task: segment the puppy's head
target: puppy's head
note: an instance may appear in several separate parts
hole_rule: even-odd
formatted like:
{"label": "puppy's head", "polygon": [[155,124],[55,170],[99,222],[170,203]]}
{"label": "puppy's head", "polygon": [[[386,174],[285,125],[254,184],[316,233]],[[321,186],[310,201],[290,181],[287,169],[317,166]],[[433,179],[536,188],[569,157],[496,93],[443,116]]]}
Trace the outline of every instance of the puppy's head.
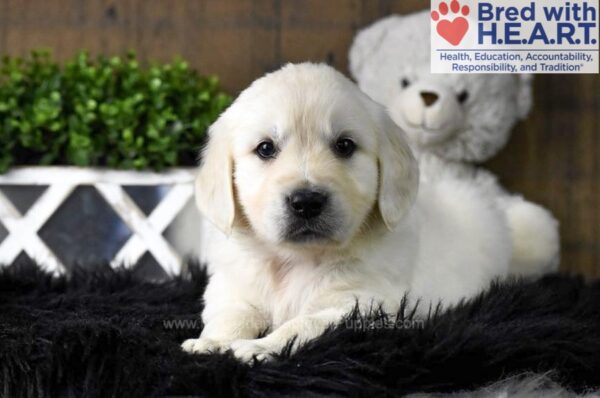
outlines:
{"label": "puppy's head", "polygon": [[256,81],[242,93],[211,127],[196,185],[197,204],[204,215],[227,234],[238,224],[249,228],[262,241],[278,244],[336,246],[347,244],[367,221],[376,210],[388,228],[392,229],[409,209],[417,192],[418,174],[415,162],[403,134],[381,107],[372,101],[344,76],[326,65],[301,64],[287,66]]}

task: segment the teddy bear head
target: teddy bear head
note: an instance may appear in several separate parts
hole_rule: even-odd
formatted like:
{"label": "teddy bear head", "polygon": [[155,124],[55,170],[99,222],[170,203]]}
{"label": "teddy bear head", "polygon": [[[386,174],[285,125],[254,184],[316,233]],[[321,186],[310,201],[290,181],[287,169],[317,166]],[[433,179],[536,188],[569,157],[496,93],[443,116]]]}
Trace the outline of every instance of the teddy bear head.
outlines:
{"label": "teddy bear head", "polygon": [[350,69],[360,88],[376,101],[388,107],[388,111],[397,124],[406,131],[417,151],[433,153],[447,160],[474,162],[484,161],[495,155],[507,142],[512,128],[518,120],[526,117],[531,107],[532,100],[531,75],[489,74],[430,74],[430,14],[426,11],[404,16],[391,16],[376,22],[358,33],[350,50]]}

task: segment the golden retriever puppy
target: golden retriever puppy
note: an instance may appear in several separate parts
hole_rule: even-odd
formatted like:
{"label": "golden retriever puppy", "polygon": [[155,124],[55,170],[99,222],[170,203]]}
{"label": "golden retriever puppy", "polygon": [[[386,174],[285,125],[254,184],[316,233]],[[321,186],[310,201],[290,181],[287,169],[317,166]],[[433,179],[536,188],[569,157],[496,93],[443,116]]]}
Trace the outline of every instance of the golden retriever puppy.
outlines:
{"label": "golden retriever puppy", "polygon": [[[327,65],[308,64],[288,65],[253,82],[211,127],[196,185],[197,205],[208,221],[202,247],[211,277],[204,296],[205,308],[202,316],[205,326],[200,337],[183,342],[183,349],[190,352],[222,351],[231,349],[239,359],[265,358],[281,349],[294,337],[294,347],[319,335],[330,325],[338,322],[358,303],[363,310],[379,304],[389,313],[395,313],[404,294],[450,304],[481,291],[494,277],[506,275],[510,254],[510,240],[505,218],[485,192],[460,180],[444,180],[418,186],[418,169],[403,132],[390,119],[385,110],[360,91],[351,81]],[[266,329],[266,337],[257,338]]]}

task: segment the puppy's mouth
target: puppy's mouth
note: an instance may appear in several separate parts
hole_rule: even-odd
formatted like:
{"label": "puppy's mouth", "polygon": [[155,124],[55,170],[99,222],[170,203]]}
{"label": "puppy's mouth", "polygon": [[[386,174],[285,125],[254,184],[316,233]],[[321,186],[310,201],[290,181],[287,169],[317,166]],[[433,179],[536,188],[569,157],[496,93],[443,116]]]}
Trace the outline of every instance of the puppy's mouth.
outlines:
{"label": "puppy's mouth", "polygon": [[283,238],[286,241],[293,243],[325,243],[334,239],[335,232],[337,223],[332,220],[318,219],[307,220],[293,219],[288,219],[287,225],[284,231]]}
{"label": "puppy's mouth", "polygon": [[331,234],[315,229],[305,227],[292,230],[287,232],[285,238],[287,241],[297,243],[304,243],[320,241],[328,240],[331,238]]}

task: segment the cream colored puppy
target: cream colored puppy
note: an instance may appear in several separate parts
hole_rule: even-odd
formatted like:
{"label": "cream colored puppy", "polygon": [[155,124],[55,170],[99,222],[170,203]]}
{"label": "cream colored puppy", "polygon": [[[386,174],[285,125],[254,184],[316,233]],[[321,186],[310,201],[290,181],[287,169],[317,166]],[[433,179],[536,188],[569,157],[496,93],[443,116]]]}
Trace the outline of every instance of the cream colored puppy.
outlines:
{"label": "cream colored puppy", "polygon": [[[381,302],[387,312],[396,312],[404,293],[449,304],[480,291],[495,277],[506,275],[511,248],[506,221],[492,200],[476,188],[456,179],[418,187],[418,169],[402,131],[392,122],[383,108],[364,95],[352,82],[327,65],[291,64],[252,83],[212,126],[197,180],[196,202],[209,223],[203,247],[211,278],[205,293],[204,329],[200,337],[183,342],[185,351],[202,352],[231,349],[239,359],[263,358],[280,350],[294,337],[296,346],[319,335],[330,325],[338,322],[358,303],[363,310]],[[256,337],[267,329],[266,337]]]}

